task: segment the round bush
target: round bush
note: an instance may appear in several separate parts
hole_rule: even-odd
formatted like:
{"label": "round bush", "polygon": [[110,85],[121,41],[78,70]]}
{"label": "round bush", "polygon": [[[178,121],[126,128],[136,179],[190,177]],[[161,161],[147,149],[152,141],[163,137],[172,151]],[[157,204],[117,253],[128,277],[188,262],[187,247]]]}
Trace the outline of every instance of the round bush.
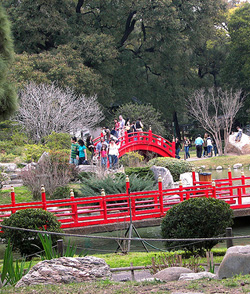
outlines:
{"label": "round bush", "polygon": [[[233,212],[229,205],[224,201],[212,198],[205,198],[192,198],[174,206],[166,213],[161,226],[162,234],[163,238],[170,239],[178,238],[182,239],[191,238],[208,238],[217,237],[220,235],[225,233],[225,229],[233,224]],[[168,248],[176,250],[177,248],[193,252],[203,253],[204,249],[209,250],[219,242],[217,241],[193,242],[171,242],[167,241],[164,245]]]}
{"label": "round bush", "polygon": [[192,163],[185,161],[173,158],[167,157],[158,157],[149,161],[148,164],[150,167],[154,165],[164,167],[168,169],[173,177],[174,182],[175,181],[179,181],[180,177],[180,174],[187,172],[191,172],[193,167],[195,167]]}
{"label": "round bush", "polygon": [[[3,219],[2,225],[14,227],[24,228],[34,230],[44,230],[54,232],[63,232],[60,228],[61,224],[59,222],[53,214],[47,211],[40,209],[27,209],[21,210],[13,214],[7,219]],[[9,238],[12,245],[13,245],[13,249],[20,252],[22,256],[23,255],[28,255],[36,253],[42,249],[42,245],[39,238],[37,233],[25,231],[6,228],[2,228],[3,232],[2,238],[4,238],[7,242]],[[57,240],[61,238],[60,235],[52,235],[51,237],[54,245]]]}

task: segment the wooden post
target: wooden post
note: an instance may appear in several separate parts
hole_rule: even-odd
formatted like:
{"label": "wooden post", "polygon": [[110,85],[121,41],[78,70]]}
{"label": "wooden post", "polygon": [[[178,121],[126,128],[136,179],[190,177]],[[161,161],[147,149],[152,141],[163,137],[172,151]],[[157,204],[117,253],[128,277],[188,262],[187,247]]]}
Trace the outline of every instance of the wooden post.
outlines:
{"label": "wooden post", "polygon": [[[15,193],[14,188],[15,187],[11,186],[11,199],[12,207],[15,207],[16,203],[15,202]],[[13,209],[11,211],[13,215],[16,211],[16,209]]]}
{"label": "wooden post", "polygon": [[71,207],[73,215],[74,223],[76,224],[78,223],[78,219],[77,206],[74,202],[75,198],[74,199],[74,194],[73,189],[70,189],[70,198],[72,202]]}
{"label": "wooden post", "polygon": [[212,197],[216,199],[217,195],[216,197],[216,186],[214,180],[212,183]]}
{"label": "wooden post", "polygon": [[133,267],[133,263],[130,263],[131,271],[131,280],[134,281],[135,281],[135,275]]}
{"label": "wooden post", "polygon": [[153,143],[152,142],[152,133],[151,124],[149,127],[149,144]]}
{"label": "wooden post", "polygon": [[184,199],[183,194],[183,190],[182,181],[179,181],[179,185],[180,195],[180,200],[182,203]]}
{"label": "wooden post", "polygon": [[103,213],[103,217],[106,222],[107,219],[107,210],[106,199],[105,190],[103,189],[101,189],[102,203]]}
{"label": "wooden post", "polygon": [[160,211],[162,217],[164,214],[163,198],[162,187],[162,179],[161,174],[159,174],[158,179],[158,185],[159,195]]}
{"label": "wooden post", "polygon": [[57,247],[59,255],[60,256],[62,257],[64,253],[64,250],[63,239],[59,239],[58,241],[57,239]]}
{"label": "wooden post", "polygon": [[[230,187],[232,187],[233,186],[232,175],[231,169],[229,165],[228,170],[228,175],[229,183]],[[230,196],[233,196],[233,188],[231,188],[230,189]]]}
{"label": "wooden post", "polygon": [[41,191],[42,205],[42,209],[47,210],[46,199],[45,189],[43,185],[41,187]]}
{"label": "wooden post", "polygon": [[241,177],[242,187],[243,185],[242,190],[242,194],[246,194],[245,182],[245,178],[244,171],[241,172]]}
{"label": "wooden post", "polygon": [[[232,229],[233,228],[230,227],[226,228],[226,237],[232,237]],[[226,244],[227,242],[227,248],[229,248],[233,246],[233,240],[231,239],[227,239]]]}
{"label": "wooden post", "polygon": [[196,179],[195,168],[192,168],[192,176],[193,186],[196,185]]}
{"label": "wooden post", "polygon": [[242,205],[242,193],[241,188],[236,189],[238,190],[238,205]]}

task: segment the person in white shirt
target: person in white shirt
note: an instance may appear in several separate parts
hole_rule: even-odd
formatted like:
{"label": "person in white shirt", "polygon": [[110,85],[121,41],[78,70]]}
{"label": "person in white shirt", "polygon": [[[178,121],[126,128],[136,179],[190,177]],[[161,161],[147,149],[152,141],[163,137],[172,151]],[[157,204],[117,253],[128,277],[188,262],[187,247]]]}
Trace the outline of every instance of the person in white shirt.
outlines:
{"label": "person in white shirt", "polygon": [[119,153],[120,143],[117,145],[114,140],[115,139],[111,139],[110,142],[109,147],[108,154],[110,169],[116,169],[118,166],[118,159]]}
{"label": "person in white shirt", "polygon": [[213,144],[212,146],[212,140],[210,136],[208,134],[207,140],[206,138],[207,144],[207,151],[208,157],[211,157],[212,155],[212,148]]}

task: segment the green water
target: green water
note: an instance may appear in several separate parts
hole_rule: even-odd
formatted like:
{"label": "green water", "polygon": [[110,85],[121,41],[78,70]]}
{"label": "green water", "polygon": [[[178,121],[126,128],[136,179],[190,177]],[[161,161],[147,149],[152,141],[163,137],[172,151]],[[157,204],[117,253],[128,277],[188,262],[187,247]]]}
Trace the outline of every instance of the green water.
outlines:
{"label": "green water", "polygon": [[[88,238],[79,238],[71,237],[71,244],[76,244],[79,248],[79,252],[83,250],[88,254],[103,253],[112,253],[117,250],[118,244],[115,240],[94,239]],[[236,219],[233,228],[233,232],[234,236],[243,236],[250,235],[250,217],[245,217]],[[143,238],[161,238],[161,232],[160,225],[156,227],[138,228],[139,235]],[[151,241],[146,244],[149,251],[153,251],[166,250],[164,246],[163,242],[157,241]],[[119,237],[123,237],[125,233],[124,229],[123,231],[118,231],[96,234],[93,235],[98,236],[108,236],[117,238]],[[131,251],[145,251],[145,250],[141,242],[137,241],[131,241]],[[227,170],[220,171],[212,171],[212,177],[214,179],[227,178]],[[240,239],[234,240],[234,245],[245,245],[250,244],[250,238],[248,239]],[[232,170],[232,177],[241,177],[241,170]],[[0,259],[3,257],[5,245],[0,243]],[[215,247],[226,247],[226,242],[220,243]],[[250,176],[250,172],[248,169],[244,171],[246,176]],[[135,233],[133,233],[133,237],[137,237]],[[65,241],[67,244],[67,239]]]}

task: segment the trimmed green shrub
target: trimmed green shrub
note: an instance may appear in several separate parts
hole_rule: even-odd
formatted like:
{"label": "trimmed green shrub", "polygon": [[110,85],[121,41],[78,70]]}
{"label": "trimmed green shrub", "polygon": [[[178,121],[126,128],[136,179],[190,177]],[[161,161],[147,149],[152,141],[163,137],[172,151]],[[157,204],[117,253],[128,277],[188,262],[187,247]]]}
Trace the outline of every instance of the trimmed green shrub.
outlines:
{"label": "trimmed green shrub", "polygon": [[54,150],[68,149],[70,150],[71,143],[70,138],[71,137],[70,134],[66,133],[60,133],[52,132],[51,134],[44,138],[45,143],[47,148]]}
{"label": "trimmed green shrub", "polygon": [[149,161],[148,164],[150,167],[154,165],[164,167],[168,169],[172,175],[174,181],[179,181],[180,175],[181,174],[187,172],[191,172],[193,167],[195,167],[192,163],[185,161],[173,158],[167,157],[157,157],[159,158],[155,158]]}
{"label": "trimmed green shrub", "polygon": [[137,175],[137,177],[142,179],[146,178],[150,178],[154,179],[154,174],[150,169],[150,167],[146,166],[148,167],[133,167],[125,168],[125,174],[129,176],[130,177],[132,175]]}
{"label": "trimmed green shrub", "polygon": [[138,166],[144,159],[144,157],[137,152],[129,152],[125,154],[119,159],[119,163],[126,167],[131,167]]}
{"label": "trimmed green shrub", "polygon": [[50,197],[52,199],[57,199],[70,198],[70,189],[72,189],[68,186],[60,186],[59,188],[58,186]]}
{"label": "trimmed green shrub", "polygon": [[[192,198],[174,206],[167,212],[162,222],[161,227],[163,238],[170,239],[203,238],[208,238],[217,237],[225,233],[225,229],[233,224],[233,212],[229,205],[224,201],[212,198],[207,198],[203,197],[201,198]],[[205,251],[203,249],[209,250],[219,242],[217,241],[193,242],[194,241],[186,242],[173,242],[167,241],[164,246],[173,250],[180,249],[191,251],[193,253],[197,252],[200,254]]]}
{"label": "trimmed green shrub", "polygon": [[[101,194],[101,189],[105,190],[106,195],[111,194],[117,194],[126,192],[126,183],[124,174],[120,174],[114,177],[110,175],[100,178],[97,176],[93,176],[90,178],[80,178],[82,184],[80,189],[81,195],[86,196],[92,196]],[[149,177],[145,177],[143,181],[136,175],[130,175],[130,186],[131,192],[138,191],[155,190],[155,181]]]}
{"label": "trimmed green shrub", "polygon": [[[46,231],[56,232],[60,233],[63,232],[60,228],[61,225],[54,215],[50,212],[40,209],[25,209],[16,212],[9,217],[3,220],[2,225],[13,227],[24,228],[34,230],[42,230],[46,229]],[[13,246],[13,250],[19,251],[23,255],[28,255],[33,254],[41,250],[42,246],[40,239],[37,233],[29,232],[28,231],[16,230],[8,228],[2,228],[3,232],[2,238],[9,240]],[[59,235],[52,235],[53,244],[55,244],[57,240],[62,237]]]}
{"label": "trimmed green shrub", "polygon": [[37,162],[41,156],[44,152],[48,152],[49,150],[49,149],[42,145],[31,144],[27,144],[26,146],[25,144],[25,148],[24,152],[25,156],[25,161],[28,162]]}

